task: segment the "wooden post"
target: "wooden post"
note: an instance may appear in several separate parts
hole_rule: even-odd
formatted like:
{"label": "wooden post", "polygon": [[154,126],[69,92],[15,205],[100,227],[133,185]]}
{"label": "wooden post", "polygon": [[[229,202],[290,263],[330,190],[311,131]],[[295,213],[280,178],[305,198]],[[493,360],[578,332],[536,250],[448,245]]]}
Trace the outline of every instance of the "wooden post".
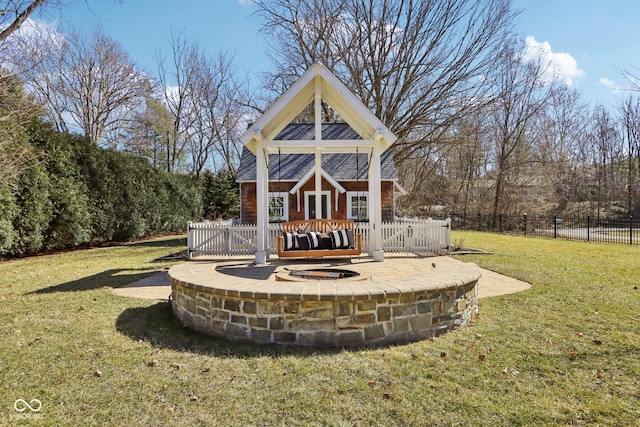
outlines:
{"label": "wooden post", "polygon": [[267,159],[264,151],[263,140],[260,138],[256,148],[256,182],[257,214],[257,248],[255,256],[255,260],[256,264],[265,264],[268,257],[268,191],[268,172]]}
{"label": "wooden post", "polygon": [[378,140],[381,136],[376,135],[376,140],[377,144],[374,144],[373,150],[369,167],[369,216],[371,233],[370,248],[370,253],[372,254],[374,261],[379,262],[384,261],[384,252],[382,246],[382,234],[381,229],[382,221],[381,198],[382,189],[381,186],[381,148]]}
{"label": "wooden post", "polygon": [[315,219],[322,219],[322,190],[321,186],[322,178],[321,174],[322,162],[322,152],[320,147],[322,146],[322,105],[321,82],[320,76],[315,76],[315,101],[314,105],[315,137],[315,143],[316,147],[315,154],[315,213],[316,211]]}

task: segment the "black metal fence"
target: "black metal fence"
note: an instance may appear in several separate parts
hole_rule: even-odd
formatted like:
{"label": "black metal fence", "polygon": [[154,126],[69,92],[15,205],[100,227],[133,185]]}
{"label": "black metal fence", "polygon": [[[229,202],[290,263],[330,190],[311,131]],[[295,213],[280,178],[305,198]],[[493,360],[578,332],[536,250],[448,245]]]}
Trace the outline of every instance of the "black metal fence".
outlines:
{"label": "black metal fence", "polygon": [[451,218],[451,225],[453,230],[472,230],[522,235],[526,237],[533,237],[556,238],[591,242],[634,245],[640,245],[640,220],[630,216],[624,219],[612,220],[597,219],[591,216],[570,215],[566,216],[532,216],[524,214],[520,216],[512,215],[484,215],[479,213],[472,215],[444,214],[435,215],[438,219],[445,218]]}

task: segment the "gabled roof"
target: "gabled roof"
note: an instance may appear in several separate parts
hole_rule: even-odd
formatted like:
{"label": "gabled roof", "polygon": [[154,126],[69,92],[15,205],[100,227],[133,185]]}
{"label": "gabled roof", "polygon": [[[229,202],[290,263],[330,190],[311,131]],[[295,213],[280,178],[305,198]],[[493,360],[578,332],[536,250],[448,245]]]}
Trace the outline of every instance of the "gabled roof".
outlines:
{"label": "gabled roof", "polygon": [[[254,154],[258,140],[266,141],[268,146],[271,141],[276,141],[284,128],[307,106],[319,96],[330,106],[334,109],[362,140],[376,140],[383,151],[396,141],[396,136],[332,73],[322,64],[316,63],[303,74],[239,139]],[[315,134],[311,134],[312,138],[306,138],[303,140],[311,141],[315,140]]]}
{"label": "gabled roof", "polygon": [[[359,180],[364,181],[368,179],[368,164],[369,156],[365,153],[358,154],[342,153],[322,154],[322,169],[337,181],[354,181]],[[313,168],[315,163],[313,154],[270,154],[268,158],[269,166],[269,181],[297,182],[301,179]],[[237,182],[256,182],[256,161],[255,156],[245,146],[237,173]],[[398,179],[397,172],[391,151],[385,151],[381,156],[381,179],[385,181],[394,181]]]}
{"label": "gabled roof", "polygon": [[[328,153],[322,155],[322,169],[337,181],[368,180],[369,157],[367,153],[354,154],[348,153]],[[269,154],[268,159],[269,178],[271,182],[299,182],[314,166],[314,154]],[[244,146],[237,177],[237,182],[254,182],[256,178],[256,161],[255,156],[248,148]],[[324,123],[322,127],[323,138],[339,140],[345,139],[346,136],[356,134],[347,123]],[[291,139],[297,140],[310,132],[313,133],[314,124],[295,124],[291,123],[278,135],[278,139],[286,140]],[[397,173],[390,149],[381,154],[381,180],[397,180]]]}

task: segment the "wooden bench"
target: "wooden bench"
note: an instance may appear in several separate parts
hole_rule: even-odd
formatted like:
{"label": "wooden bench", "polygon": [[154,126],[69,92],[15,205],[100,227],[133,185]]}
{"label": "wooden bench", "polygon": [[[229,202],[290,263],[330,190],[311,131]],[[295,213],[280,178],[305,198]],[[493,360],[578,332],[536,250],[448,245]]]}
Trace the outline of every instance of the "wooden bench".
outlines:
{"label": "wooden bench", "polygon": [[347,230],[351,232],[353,237],[353,246],[348,248],[310,249],[305,250],[299,249],[293,249],[285,250],[284,235],[277,236],[277,253],[280,258],[288,258],[301,257],[314,258],[344,256],[357,256],[361,254],[362,240],[360,234],[356,234],[355,229],[355,223],[349,220],[314,219],[286,222],[282,223],[282,232],[289,232],[304,233],[311,231],[322,233],[328,233],[332,231],[343,230]]}

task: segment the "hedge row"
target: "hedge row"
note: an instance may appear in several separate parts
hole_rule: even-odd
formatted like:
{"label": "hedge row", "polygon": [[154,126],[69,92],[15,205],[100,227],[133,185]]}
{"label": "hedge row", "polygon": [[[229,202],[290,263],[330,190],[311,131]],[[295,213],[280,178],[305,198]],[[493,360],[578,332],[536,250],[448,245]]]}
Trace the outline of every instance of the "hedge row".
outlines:
{"label": "hedge row", "polygon": [[30,132],[29,149],[37,153],[40,161],[22,173],[12,188],[0,187],[0,256],[17,256],[109,241],[123,241],[162,233],[184,231],[187,221],[201,218],[203,211],[203,189],[199,182],[188,176],[172,175],[154,168],[143,159],[130,154],[98,148],[83,137],[56,132],[48,125],[36,122]]}

